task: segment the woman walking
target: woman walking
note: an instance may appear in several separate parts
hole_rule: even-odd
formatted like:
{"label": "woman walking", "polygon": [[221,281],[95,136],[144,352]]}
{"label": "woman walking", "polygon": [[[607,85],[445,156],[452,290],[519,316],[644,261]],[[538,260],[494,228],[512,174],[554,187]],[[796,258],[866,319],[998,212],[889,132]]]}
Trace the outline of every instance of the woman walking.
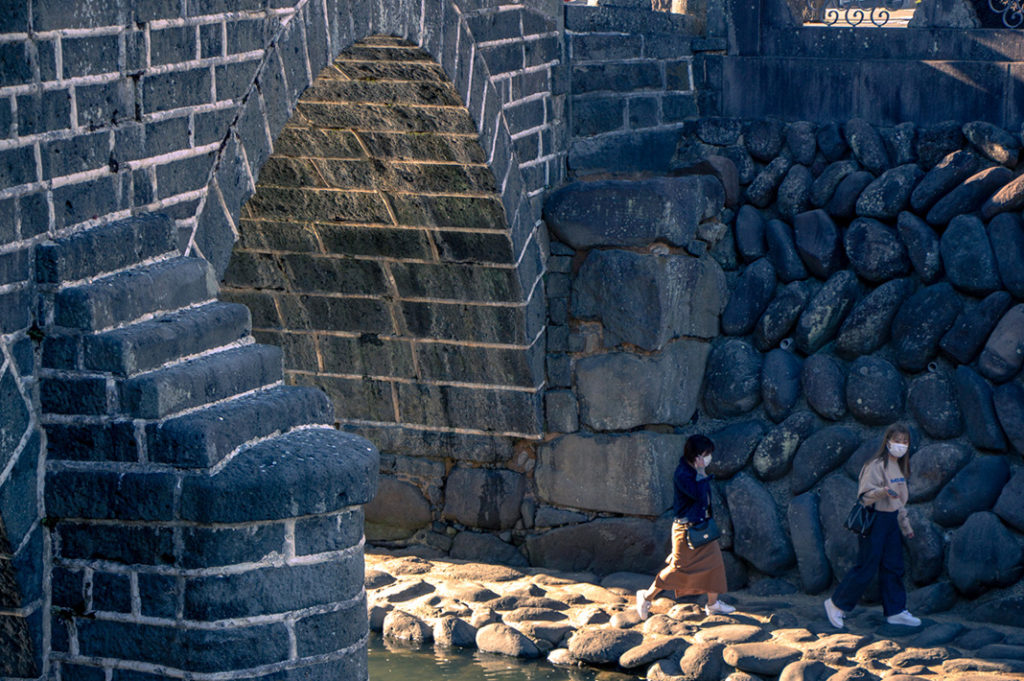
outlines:
{"label": "woman walking", "polygon": [[686,440],[684,450],[674,474],[674,519],[672,527],[672,555],[669,565],[658,574],[649,589],[636,591],[636,609],[641,619],[646,619],[653,599],[661,590],[673,590],[677,596],[707,593],[707,604],[704,609],[708,615],[733,613],[735,608],[719,600],[718,596],[727,589],[725,570],[719,543],[715,540],[693,549],[688,546],[686,535],[687,528],[709,517],[710,497],[710,479],[705,469],[710,462],[715,445],[704,435],[693,435]]}
{"label": "woman walking", "polygon": [[855,607],[873,576],[878,572],[884,613],[889,623],[917,627],[922,623],[906,609],[906,591],[903,584],[904,566],[901,534],[909,539],[915,536],[905,509],[908,495],[910,432],[904,424],[893,424],[888,428],[878,451],[862,468],[859,476],[858,497],[862,504],[873,509],[874,520],[867,534],[860,536],[857,563],[836,588],[831,598],[823,602],[830,624],[838,628],[843,628],[845,615]]}

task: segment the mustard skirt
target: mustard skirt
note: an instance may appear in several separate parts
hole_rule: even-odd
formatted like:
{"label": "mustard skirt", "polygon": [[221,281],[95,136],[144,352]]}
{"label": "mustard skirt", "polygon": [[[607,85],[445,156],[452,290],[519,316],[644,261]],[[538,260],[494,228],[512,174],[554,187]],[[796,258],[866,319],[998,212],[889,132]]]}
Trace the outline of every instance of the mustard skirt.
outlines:
{"label": "mustard skirt", "polygon": [[709,593],[721,594],[727,591],[725,568],[718,540],[716,540],[692,550],[686,543],[685,527],[677,522],[672,524],[672,555],[668,566],[659,572],[653,584],[659,589],[675,591],[677,597],[682,596]]}

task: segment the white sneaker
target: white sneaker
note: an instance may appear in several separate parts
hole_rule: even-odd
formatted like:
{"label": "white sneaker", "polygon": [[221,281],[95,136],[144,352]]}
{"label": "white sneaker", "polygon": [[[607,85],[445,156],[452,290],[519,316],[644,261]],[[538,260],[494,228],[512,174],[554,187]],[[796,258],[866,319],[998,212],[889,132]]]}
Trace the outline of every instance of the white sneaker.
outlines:
{"label": "white sneaker", "polygon": [[919,627],[921,624],[921,620],[912,615],[909,611],[905,610],[897,614],[887,617],[887,622],[891,624],[900,625],[911,627]]}
{"label": "white sneaker", "polygon": [[736,608],[718,599],[716,602],[705,606],[705,612],[708,617],[714,614],[729,614],[735,611]]}
{"label": "white sneaker", "polygon": [[845,613],[832,602],[831,597],[824,602],[824,606],[829,622],[836,628],[840,629],[844,627],[844,623]]}
{"label": "white sneaker", "polygon": [[651,604],[651,602],[645,598],[643,589],[636,592],[636,605],[635,603],[636,610],[641,620],[647,620],[648,615]]}

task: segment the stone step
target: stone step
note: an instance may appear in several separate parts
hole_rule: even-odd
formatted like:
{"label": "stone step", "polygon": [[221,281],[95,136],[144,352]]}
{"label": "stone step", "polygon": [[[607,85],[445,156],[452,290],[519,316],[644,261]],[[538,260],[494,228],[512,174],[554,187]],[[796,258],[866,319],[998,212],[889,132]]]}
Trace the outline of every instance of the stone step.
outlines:
{"label": "stone step", "polygon": [[204,356],[131,378],[121,385],[121,407],[126,414],[135,418],[160,419],[175,413],[227,399],[282,380],[282,351],[277,347],[261,345],[248,345]]}
{"label": "stone step", "polygon": [[84,338],[83,364],[85,369],[112,373],[119,376],[130,376],[151,370],[183,357],[199,354],[248,337],[251,331],[251,318],[248,308],[243,305],[218,301],[201,307],[187,309],[156,319]]}
{"label": "stone step", "polygon": [[85,331],[101,331],[134,321],[146,315],[161,312],[170,312],[215,298],[218,288],[213,269],[207,261],[197,258],[178,257],[129,270],[98,279],[83,285],[64,289],[57,293],[54,303],[54,321],[57,326]]}
{"label": "stone step", "polygon": [[148,426],[146,430],[147,453],[150,461],[185,467],[212,467],[242,444],[255,439],[269,436],[277,432],[285,432],[298,425],[315,424],[330,424],[333,420],[333,406],[327,396],[319,389],[303,387],[280,386],[254,393]]}
{"label": "stone step", "polygon": [[36,250],[36,278],[39,283],[57,283],[91,278],[132,267],[142,262],[177,250],[174,222],[168,216],[148,214],[132,217],[39,245]]}

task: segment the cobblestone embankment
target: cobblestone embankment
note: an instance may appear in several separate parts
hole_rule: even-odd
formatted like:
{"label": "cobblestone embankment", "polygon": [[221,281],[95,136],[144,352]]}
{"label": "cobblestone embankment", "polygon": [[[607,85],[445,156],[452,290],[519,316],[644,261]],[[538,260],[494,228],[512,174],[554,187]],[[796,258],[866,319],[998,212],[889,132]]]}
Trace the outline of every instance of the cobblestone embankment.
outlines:
{"label": "cobblestone embankment", "polygon": [[847,628],[838,632],[826,621],[820,597],[793,594],[759,596],[743,590],[726,596],[738,609],[730,616],[706,616],[701,605],[662,597],[654,601],[648,620],[641,622],[633,607],[633,591],[648,586],[651,576],[620,572],[602,578],[586,573],[569,573],[537,568],[515,569],[498,565],[375,553],[365,555],[369,627],[388,639],[467,648],[519,657],[545,657],[555,665],[585,665],[619,670],[655,681],[754,681],[768,678],[783,681],[923,680],[992,681],[1024,679],[1024,628],[978,624],[947,615],[929,617],[917,628],[888,625],[877,607],[859,607],[847,620]]}

